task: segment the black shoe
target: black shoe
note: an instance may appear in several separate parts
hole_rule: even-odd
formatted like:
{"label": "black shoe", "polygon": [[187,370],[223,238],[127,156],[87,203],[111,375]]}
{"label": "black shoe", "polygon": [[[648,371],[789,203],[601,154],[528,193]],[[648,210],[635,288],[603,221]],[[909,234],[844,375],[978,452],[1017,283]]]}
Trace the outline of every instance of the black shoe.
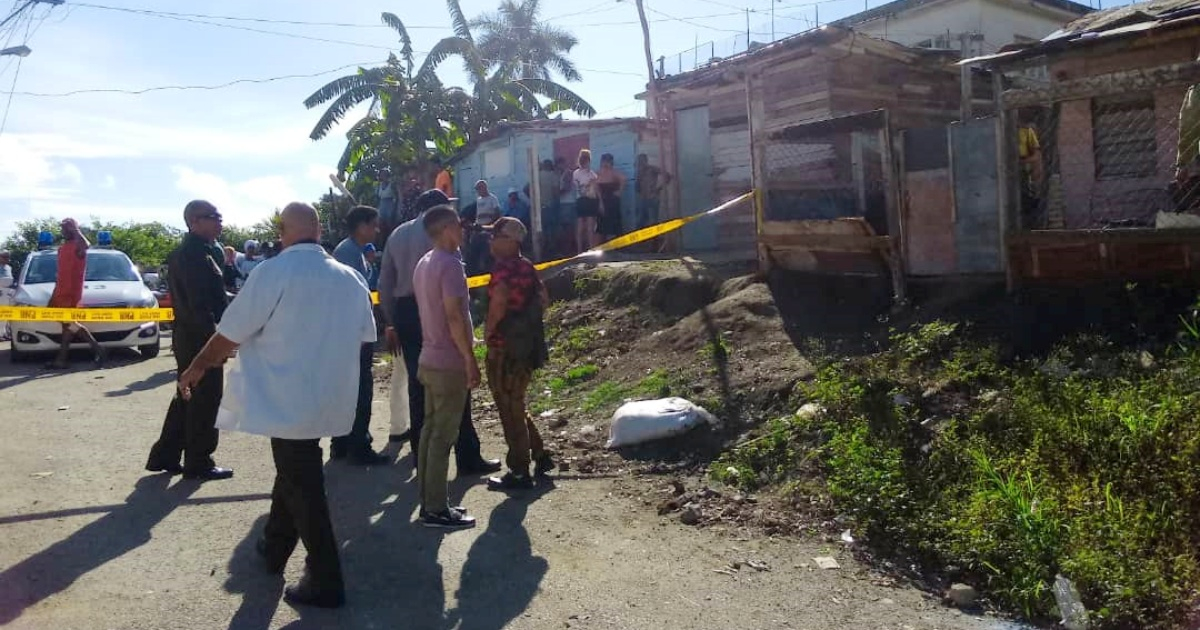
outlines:
{"label": "black shoe", "polygon": [[425,513],[421,518],[422,525],[428,528],[432,528],[448,530],[458,530],[474,528],[476,524],[476,519],[464,513],[453,510],[448,510],[437,514]]}
{"label": "black shoe", "polygon": [[323,590],[315,587],[306,572],[304,576],[297,585],[285,588],[283,599],[287,603],[298,606],[308,606],[333,609],[342,607],[345,602],[344,590]]}
{"label": "black shoe", "polygon": [[548,453],[544,453],[535,459],[534,476],[538,477],[542,477],[547,475],[551,472],[555,470],[556,466],[550,454]]}
{"label": "black shoe", "polygon": [[281,575],[284,571],[288,559],[285,557],[281,559],[273,558],[269,551],[268,543],[265,539],[260,538],[256,541],[255,550],[262,560],[267,571],[273,575]]}
{"label": "black shoe", "polygon": [[347,456],[347,462],[352,465],[362,466],[381,465],[391,464],[392,459],[384,454],[366,450],[367,451]]}
{"label": "black shoe", "polygon": [[150,472],[158,473],[163,472],[173,475],[181,474],[184,472],[182,466],[177,463],[171,464],[162,464],[151,461],[146,464],[145,469]]}
{"label": "black shoe", "polygon": [[402,442],[406,442],[410,441],[411,437],[411,430],[407,430],[402,433],[398,434],[391,434],[389,437],[389,442],[393,443]]}
{"label": "black shoe", "polygon": [[183,471],[184,479],[206,481],[223,480],[232,478],[234,474],[233,470],[214,466],[208,469],[197,471]]}
{"label": "black shoe", "polygon": [[457,470],[459,475],[477,475],[488,474],[498,472],[502,469],[502,465],[499,459],[482,459],[477,462],[463,466],[459,466]]}
{"label": "black shoe", "polygon": [[529,490],[534,488],[533,478],[527,474],[520,476],[514,474],[510,472],[501,477],[490,477],[487,482],[488,489],[496,491],[521,490]]}

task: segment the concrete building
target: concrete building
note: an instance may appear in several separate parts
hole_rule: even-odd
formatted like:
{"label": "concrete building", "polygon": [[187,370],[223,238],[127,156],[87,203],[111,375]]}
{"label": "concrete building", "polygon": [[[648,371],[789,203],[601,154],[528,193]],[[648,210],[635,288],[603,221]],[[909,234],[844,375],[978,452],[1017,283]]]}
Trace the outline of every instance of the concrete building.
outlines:
{"label": "concrete building", "polygon": [[990,54],[1009,44],[1035,42],[1058,30],[1062,25],[1092,11],[1091,7],[1067,0],[896,0],[831,23],[837,26],[882,39],[913,47],[952,50],[968,57]]}

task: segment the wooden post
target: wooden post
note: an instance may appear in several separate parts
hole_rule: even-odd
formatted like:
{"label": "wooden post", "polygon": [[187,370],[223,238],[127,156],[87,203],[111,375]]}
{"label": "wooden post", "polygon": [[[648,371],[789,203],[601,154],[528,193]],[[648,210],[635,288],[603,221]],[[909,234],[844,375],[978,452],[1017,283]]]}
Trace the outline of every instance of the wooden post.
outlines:
{"label": "wooden post", "polygon": [[770,254],[762,240],[768,186],[766,158],[765,107],[762,98],[755,98],[756,80],[748,73],[745,78],[745,85],[748,119],[748,129],[751,149],[752,187],[754,191],[753,205],[755,218],[756,246],[760,273],[765,274],[770,270]]}
{"label": "wooden post", "polygon": [[1010,235],[1015,231],[1014,213],[1012,211],[1013,197],[1010,182],[1012,175],[1009,146],[1010,115],[1003,98],[1003,74],[997,70],[992,71],[994,107],[996,112],[995,135],[997,170],[997,194],[999,221],[1001,263],[1005,273],[1007,290],[1011,293],[1015,288],[1015,280],[1008,251]]}
{"label": "wooden post", "polygon": [[892,147],[892,138],[889,113],[885,110],[883,125],[879,132],[880,150],[883,174],[890,247],[889,264],[891,269],[895,306],[902,306],[907,301],[906,288],[906,275],[904,261],[904,226],[900,211],[898,178]]}
{"label": "wooden post", "polygon": [[542,204],[540,186],[540,164],[538,148],[539,137],[535,134],[533,145],[528,150],[528,157],[532,172],[530,179],[531,215],[533,239],[533,254],[536,262],[542,262],[542,240],[543,236],[542,215]]}
{"label": "wooden post", "polygon": [[960,65],[960,118],[961,122],[965,123],[973,117],[973,99],[972,66],[965,64]]}

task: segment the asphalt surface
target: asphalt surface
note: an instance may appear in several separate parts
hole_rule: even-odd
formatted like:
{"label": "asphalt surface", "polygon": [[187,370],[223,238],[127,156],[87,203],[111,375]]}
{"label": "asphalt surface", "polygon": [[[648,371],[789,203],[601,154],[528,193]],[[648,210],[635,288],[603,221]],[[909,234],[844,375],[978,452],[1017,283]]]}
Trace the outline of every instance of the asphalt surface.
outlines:
{"label": "asphalt surface", "polygon": [[[237,471],[233,480],[202,484],[141,470],[174,390],[174,359],[166,347],[159,358],[144,361],[128,352],[100,370],[80,359],[68,373],[44,372],[39,363],[10,365],[7,349],[0,350],[0,462],[0,625],[17,629],[77,629],[460,628],[466,630],[510,628],[821,628],[970,629],[997,628],[996,623],[948,609],[913,589],[878,585],[840,546],[793,540],[767,540],[742,534],[690,529],[628,497],[658,491],[650,482],[623,475],[605,478],[564,475],[523,498],[488,492],[477,478],[455,480],[452,493],[479,519],[478,529],[442,535],[414,524],[416,497],[407,445],[392,465],[364,469],[333,462],[327,465],[327,485],[347,579],[348,605],[337,612],[294,608],[280,601],[283,586],[299,579],[303,554],[295,554],[283,579],[264,574],[252,550],[267,513],[273,472],[267,439],[223,433],[216,461]],[[488,456],[501,457],[503,449],[496,420],[481,412],[478,420]],[[387,393],[377,393],[373,427],[378,445],[387,440]],[[841,569],[817,570],[814,556],[837,556]],[[752,559],[768,570],[729,570],[730,564]]]}

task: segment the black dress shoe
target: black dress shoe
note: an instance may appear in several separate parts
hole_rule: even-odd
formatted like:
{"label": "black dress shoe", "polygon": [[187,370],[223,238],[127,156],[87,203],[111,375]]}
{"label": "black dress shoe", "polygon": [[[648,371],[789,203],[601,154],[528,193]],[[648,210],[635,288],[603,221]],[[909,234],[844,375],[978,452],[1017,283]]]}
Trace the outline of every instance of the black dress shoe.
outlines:
{"label": "black dress shoe", "polygon": [[233,470],[214,466],[208,469],[197,471],[183,471],[184,479],[193,480],[207,481],[218,480],[223,480],[232,478],[234,474]]}
{"label": "black dress shoe", "polygon": [[147,471],[156,473],[165,472],[174,475],[181,474],[184,472],[182,466],[178,464],[162,464],[154,462],[148,462],[145,468]]}
{"label": "black dress shoe", "polygon": [[342,607],[345,602],[344,590],[325,590],[314,587],[307,573],[297,585],[285,588],[283,600],[287,603],[298,606],[308,606],[333,609]]}
{"label": "black dress shoe", "polygon": [[463,475],[476,475],[489,474],[498,472],[503,468],[499,459],[482,459],[477,462],[463,466],[458,466],[458,474]]}
{"label": "black dress shoe", "polygon": [[255,550],[262,560],[266,569],[270,574],[277,575],[281,575],[285,568],[288,560],[285,556],[282,560],[271,555],[267,541],[261,538],[256,541]]}
{"label": "black dress shoe", "polygon": [[389,442],[393,443],[402,442],[406,442],[410,441],[411,437],[411,430],[407,430],[402,433],[398,434],[391,434],[389,437]]}
{"label": "black dress shoe", "polygon": [[391,463],[391,458],[384,454],[374,452],[369,450],[367,451],[347,456],[347,463],[359,466],[384,465]]}

